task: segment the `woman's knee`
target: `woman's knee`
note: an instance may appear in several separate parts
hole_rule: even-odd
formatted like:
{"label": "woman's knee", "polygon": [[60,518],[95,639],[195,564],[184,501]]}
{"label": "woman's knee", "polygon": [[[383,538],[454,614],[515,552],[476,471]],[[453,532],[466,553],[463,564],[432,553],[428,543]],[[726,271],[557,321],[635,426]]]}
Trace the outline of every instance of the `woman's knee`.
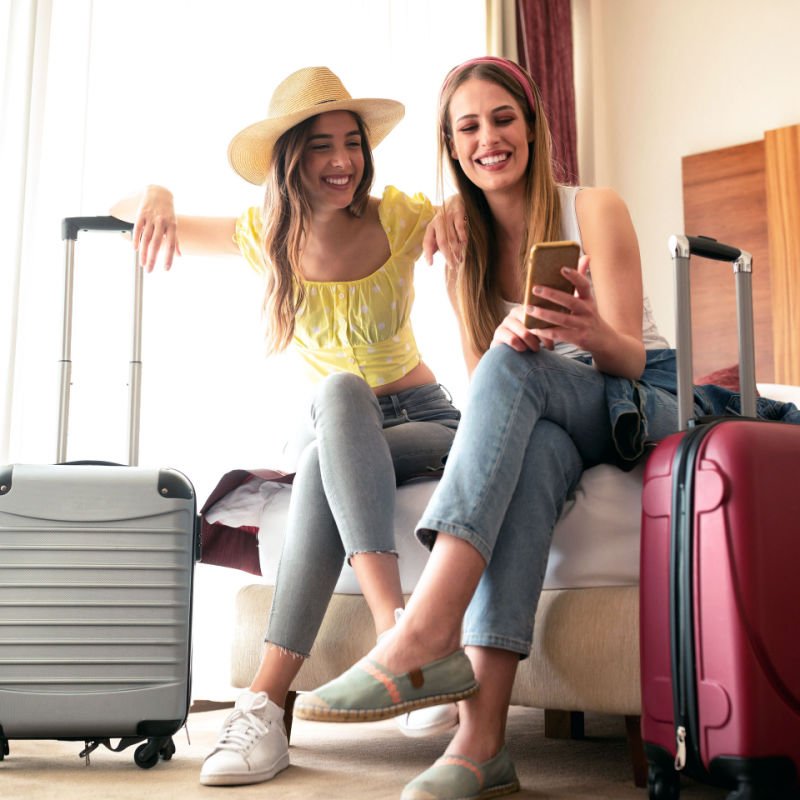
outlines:
{"label": "woman's knee", "polygon": [[532,436],[532,441],[538,454],[547,459],[554,460],[570,465],[581,466],[582,462],[579,452],[572,438],[566,430],[558,424],[546,419],[537,420]]}
{"label": "woman's knee", "polygon": [[520,353],[505,345],[501,345],[492,348],[483,355],[473,374],[470,390],[471,394],[470,405],[475,399],[480,398],[479,403],[487,403],[504,407],[514,403],[519,390],[528,384],[530,374],[536,367],[537,358],[539,354],[528,351]]}
{"label": "woman's knee", "polygon": [[539,487],[543,488],[547,483],[561,488],[555,494],[560,494],[561,490],[572,491],[583,473],[584,465],[580,454],[573,440],[566,430],[557,424],[541,418],[534,427],[526,457],[526,467]]}
{"label": "woman's knee", "polygon": [[317,440],[313,440],[304,446],[297,460],[296,472],[301,473],[306,473],[311,471],[319,474],[319,446]]}
{"label": "woman's knee", "polygon": [[351,373],[341,372],[327,376],[317,387],[312,405],[312,409],[315,414],[324,409],[340,407],[347,408],[363,404],[370,405],[377,405],[374,393],[364,379],[357,375]]}
{"label": "woman's knee", "polygon": [[546,349],[542,349],[538,351],[526,350],[520,352],[507,345],[500,345],[491,348],[483,355],[476,369],[476,375],[479,371],[485,371],[491,374],[510,374],[515,376],[526,375],[538,369],[548,369],[563,363],[563,356]]}

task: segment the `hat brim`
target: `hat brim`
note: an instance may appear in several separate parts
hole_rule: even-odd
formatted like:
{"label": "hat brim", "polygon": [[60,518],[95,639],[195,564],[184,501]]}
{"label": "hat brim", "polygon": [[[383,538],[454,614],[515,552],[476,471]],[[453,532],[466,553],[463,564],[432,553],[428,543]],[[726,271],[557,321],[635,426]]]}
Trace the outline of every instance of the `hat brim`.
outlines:
{"label": "hat brim", "polygon": [[274,146],[280,136],[299,123],[319,114],[342,110],[354,112],[362,118],[367,127],[370,147],[375,148],[402,119],[405,112],[404,105],[396,101],[385,99],[363,98],[327,102],[276,118],[269,118],[248,126],[233,137],[228,148],[228,159],[232,168],[247,181],[256,185],[262,185],[267,177]]}

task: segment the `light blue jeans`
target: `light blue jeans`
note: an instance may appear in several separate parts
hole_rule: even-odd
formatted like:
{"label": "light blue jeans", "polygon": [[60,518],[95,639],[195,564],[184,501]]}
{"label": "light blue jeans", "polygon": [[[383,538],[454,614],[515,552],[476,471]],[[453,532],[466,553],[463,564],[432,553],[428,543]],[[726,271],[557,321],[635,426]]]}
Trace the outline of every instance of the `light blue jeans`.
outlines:
{"label": "light blue jeans", "polygon": [[[589,365],[548,351],[519,353],[504,345],[490,349],[482,358],[473,375],[468,406],[453,444],[445,472],[417,528],[417,537],[430,548],[441,531],[470,542],[488,563],[466,613],[463,628],[463,644],[506,649],[526,657],[530,652],[535,614],[545,573],[553,531],[567,497],[573,491],[586,467],[616,460],[603,375]],[[659,439],[675,430],[677,414],[674,395],[660,389],[648,424],[651,437]]]}
{"label": "light blue jeans", "polygon": [[424,385],[396,394],[378,398],[362,378],[348,373],[337,373],[323,380],[312,402],[310,429],[299,434],[302,447],[293,484],[286,530],[265,641],[302,656],[309,655],[345,560],[355,554],[369,552],[395,553],[394,516],[396,485],[418,475],[441,472],[461,416],[439,384]]}

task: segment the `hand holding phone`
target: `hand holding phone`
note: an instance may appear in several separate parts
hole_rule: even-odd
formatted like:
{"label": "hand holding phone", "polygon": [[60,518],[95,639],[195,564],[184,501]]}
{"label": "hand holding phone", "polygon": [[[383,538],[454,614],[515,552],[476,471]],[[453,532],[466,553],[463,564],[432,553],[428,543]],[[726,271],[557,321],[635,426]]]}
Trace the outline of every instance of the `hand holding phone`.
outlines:
{"label": "hand holding phone", "polygon": [[[561,272],[562,266],[577,268],[580,252],[580,245],[573,241],[556,241],[535,244],[531,248],[527,261],[526,273],[527,272],[525,293],[523,299],[523,305],[531,305],[563,312],[564,307],[533,294],[533,286],[538,285],[547,286],[570,294],[574,294],[574,286]],[[550,328],[553,324],[540,319],[534,315],[525,314],[525,324],[526,328]]]}

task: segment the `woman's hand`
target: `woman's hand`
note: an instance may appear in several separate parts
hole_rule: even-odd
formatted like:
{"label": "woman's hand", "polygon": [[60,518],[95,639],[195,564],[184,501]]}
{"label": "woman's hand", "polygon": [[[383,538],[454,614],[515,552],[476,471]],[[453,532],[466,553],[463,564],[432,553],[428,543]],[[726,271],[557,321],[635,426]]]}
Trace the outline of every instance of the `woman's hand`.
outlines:
{"label": "woman's hand", "polygon": [[561,272],[575,286],[575,292],[571,294],[540,285],[534,287],[533,291],[535,295],[563,307],[564,311],[528,306],[528,312],[547,322],[552,323],[550,327],[531,330],[541,340],[549,340],[551,345],[556,342],[567,342],[590,353],[600,349],[603,339],[614,332],[600,316],[590,280],[587,276],[590,261],[589,256],[583,255],[579,261],[577,270],[564,267]]}
{"label": "woman's hand", "polygon": [[460,195],[454,195],[448,198],[428,225],[423,241],[423,254],[428,264],[432,265],[434,254],[438,251],[442,253],[448,266],[454,266],[463,261],[467,238],[467,219],[464,203]]}
{"label": "woman's hand", "polygon": [[181,254],[177,233],[177,221],[171,192],[161,186],[148,186],[143,195],[137,211],[132,236],[134,248],[138,250],[141,266],[148,272],[152,272],[160,251],[165,270],[170,270],[175,253]]}
{"label": "woman's hand", "polygon": [[552,350],[553,343],[525,326],[526,308],[520,305],[514,307],[503,320],[495,331],[490,347],[505,344],[519,352],[530,350],[537,352],[543,347]]}

